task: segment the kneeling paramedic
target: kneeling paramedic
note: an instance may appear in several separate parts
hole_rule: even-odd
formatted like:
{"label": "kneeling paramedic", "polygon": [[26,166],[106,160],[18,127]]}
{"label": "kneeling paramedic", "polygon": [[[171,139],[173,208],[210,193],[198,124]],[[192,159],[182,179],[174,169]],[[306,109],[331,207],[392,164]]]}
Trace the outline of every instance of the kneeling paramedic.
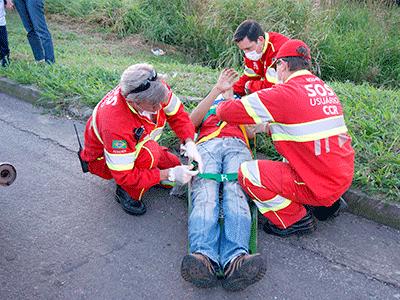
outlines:
{"label": "kneeling paramedic", "polygon": [[311,58],[308,46],[300,40],[288,40],[278,51],[275,62],[279,79],[282,83],[246,96],[239,101],[232,100],[221,102],[217,108],[217,116],[222,120],[232,124],[264,124],[262,131],[270,134],[276,150],[284,157],[286,162],[266,160],[255,160],[242,163],[239,172],[239,182],[247,194],[253,199],[260,211],[267,219],[264,228],[265,232],[284,237],[293,234],[309,233],[315,230],[316,224],[314,216],[323,221],[338,212],[340,196],[351,186],[354,169],[354,152],[351,145],[351,139],[347,132],[341,105],[339,99],[330,86],[309,71]]}
{"label": "kneeling paramedic", "polygon": [[146,207],[141,200],[145,191],[164,180],[175,181],[186,183],[199,171],[191,171],[188,166],[180,165],[180,160],[166,149],[157,143],[167,122],[182,142],[185,142],[187,157],[198,162],[200,171],[202,167],[201,159],[193,141],[194,135],[194,127],[179,98],[174,95],[166,83],[158,77],[156,72],[152,66],[147,64],[137,64],[129,67],[123,72],[119,85],[109,92],[96,106],[86,125],[85,134],[85,145],[80,154],[82,160],[87,163],[88,171],[105,179],[114,179],[117,185],[116,198],[126,212],[135,215],[140,215],[146,213]]}
{"label": "kneeling paramedic", "polygon": [[[181,273],[183,278],[198,287],[207,288],[212,287],[218,284],[217,273],[223,273],[222,285],[226,290],[233,291],[243,290],[248,286],[258,281],[264,276],[266,269],[262,257],[258,254],[249,255],[249,246],[251,222],[251,216],[247,198],[237,181],[237,172],[241,163],[252,159],[248,144],[247,135],[243,126],[230,125],[220,122],[215,114],[215,108],[217,103],[225,98],[233,96],[232,85],[237,76],[235,70],[229,69],[222,72],[217,83],[206,98],[197,106],[191,114],[191,119],[196,127],[200,128],[197,145],[204,164],[204,173],[200,174],[193,179],[191,190],[192,208],[189,218],[188,230],[190,249],[190,254],[184,257],[181,266]],[[219,225],[220,205],[222,205],[223,217],[223,226]],[[220,183],[223,187],[223,194],[221,204],[219,200]]]}

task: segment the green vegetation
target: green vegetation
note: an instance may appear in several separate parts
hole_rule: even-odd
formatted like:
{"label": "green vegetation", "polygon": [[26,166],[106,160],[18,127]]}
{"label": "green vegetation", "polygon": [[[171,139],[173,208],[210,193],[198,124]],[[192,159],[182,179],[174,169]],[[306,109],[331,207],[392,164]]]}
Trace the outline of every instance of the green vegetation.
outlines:
{"label": "green vegetation", "polygon": [[[249,0],[112,0],[77,0],[73,1],[55,0],[46,1],[49,12],[58,13],[81,18],[100,25],[122,36],[134,33],[139,33],[152,40],[181,47],[190,53],[195,62],[215,67],[240,65],[242,60],[239,51],[231,41],[233,33],[238,24],[250,16],[261,23],[266,30],[281,32],[293,38],[303,39],[310,45],[315,62],[317,72],[321,71],[323,80],[348,81],[356,83],[368,82],[378,86],[400,87],[400,8],[396,6],[389,6],[390,1],[353,1],[341,0],[337,1]],[[326,5],[325,2],[333,2],[333,5]],[[315,2],[321,3],[318,7]]]}
{"label": "green vegetation", "polygon": [[[201,97],[205,95],[217,78],[218,71],[207,67],[185,63],[185,56],[171,48],[167,48],[167,55],[158,57],[151,54],[150,50],[151,46],[140,37],[118,38],[114,35],[97,27],[56,15],[47,16],[54,40],[57,63],[52,66],[34,63],[32,54],[26,38],[26,34],[16,13],[9,13],[7,17],[12,63],[10,68],[0,68],[0,76],[5,76],[20,83],[35,84],[43,91],[43,101],[55,101],[61,109],[66,105],[78,103],[93,106],[102,98],[104,94],[118,83],[121,72],[129,65],[145,61],[154,65],[160,72],[169,75],[167,81],[178,95],[195,97]],[[383,90],[367,84],[357,86],[353,84],[334,81],[330,83],[340,98],[344,107],[346,119],[356,153],[356,170],[353,185],[371,194],[379,194],[388,199],[400,201],[400,158],[400,129],[398,122],[400,115],[399,101],[400,97],[400,90]],[[268,157],[278,158],[267,138],[259,137],[258,150],[264,152]],[[173,145],[175,141],[169,132],[163,136],[162,144]],[[196,104],[186,101],[189,110]],[[75,7],[79,1],[70,4]]]}

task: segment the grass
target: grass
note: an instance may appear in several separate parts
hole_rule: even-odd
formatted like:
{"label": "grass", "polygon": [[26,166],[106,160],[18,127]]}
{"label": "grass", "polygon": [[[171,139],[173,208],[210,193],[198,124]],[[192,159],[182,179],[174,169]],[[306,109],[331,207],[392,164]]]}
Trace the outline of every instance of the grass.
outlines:
{"label": "grass", "polygon": [[[189,97],[203,97],[210,89],[218,76],[218,71],[213,69],[194,64],[186,63],[187,56],[174,48],[163,45],[146,42],[144,38],[139,36],[132,36],[121,38],[98,27],[76,22],[72,19],[50,14],[48,22],[53,36],[57,63],[53,66],[35,64],[25,33],[18,17],[15,13],[9,13],[7,17],[12,63],[10,68],[0,68],[0,76],[5,76],[21,83],[34,84],[43,91],[42,100],[55,102],[61,108],[72,103],[87,105],[92,107],[102,98],[104,94],[118,83],[121,72],[129,65],[140,62],[152,63],[159,71],[168,75],[167,81],[178,95],[183,95],[183,100]],[[400,118],[399,98],[400,90],[379,89],[367,84],[357,85],[335,81],[330,83],[340,98],[344,107],[346,119],[356,153],[356,168],[353,186],[363,190],[371,195],[376,195],[400,202],[400,128],[397,123]],[[279,158],[272,146],[270,140],[265,137],[259,137],[258,150],[275,159]],[[166,132],[161,141],[164,145],[173,146],[176,142],[171,132]],[[159,46],[167,51],[167,55],[157,57],[150,53],[151,46]],[[186,102],[187,109],[191,109],[196,105],[192,102]]]}
{"label": "grass", "polygon": [[50,13],[59,13],[85,19],[121,36],[139,33],[152,40],[182,47],[189,53],[195,62],[214,67],[241,65],[241,54],[231,40],[234,31],[240,22],[250,17],[259,21],[267,31],[278,31],[290,37],[304,39],[311,48],[312,54],[317,71],[322,70],[323,79],[333,81],[349,81],[359,84],[365,81],[379,87],[400,87],[400,8],[386,0],[350,1],[345,0],[327,1],[320,0],[320,5],[315,5],[317,1],[307,0],[298,1],[288,0],[150,0],[76,0],[72,2],[61,0],[47,0],[46,4]]}

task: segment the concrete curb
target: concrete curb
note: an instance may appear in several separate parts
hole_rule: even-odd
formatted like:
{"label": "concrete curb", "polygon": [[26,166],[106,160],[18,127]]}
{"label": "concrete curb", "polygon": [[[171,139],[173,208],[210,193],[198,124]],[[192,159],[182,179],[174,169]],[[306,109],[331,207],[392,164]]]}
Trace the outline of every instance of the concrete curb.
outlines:
{"label": "concrete curb", "polygon": [[[350,189],[342,196],[348,204],[348,210],[352,213],[374,221],[400,230],[400,204],[395,203],[373,198],[358,190]],[[22,85],[3,77],[0,77],[0,92],[4,93],[9,95],[37,105],[40,98],[40,92],[36,87],[27,85]],[[65,109],[67,114],[82,120],[86,119],[91,115],[92,109],[88,107],[78,107],[70,105]],[[53,104],[53,108],[55,108],[56,104]],[[47,104],[46,102],[46,107],[49,108]]]}

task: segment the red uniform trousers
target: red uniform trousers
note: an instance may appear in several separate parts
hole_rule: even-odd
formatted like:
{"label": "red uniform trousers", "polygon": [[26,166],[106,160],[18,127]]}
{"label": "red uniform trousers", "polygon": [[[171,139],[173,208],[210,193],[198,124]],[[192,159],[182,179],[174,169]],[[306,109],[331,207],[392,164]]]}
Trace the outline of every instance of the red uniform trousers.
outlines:
{"label": "red uniform trousers", "polygon": [[[139,168],[150,169],[155,168],[162,169],[166,169],[174,167],[180,165],[180,161],[178,157],[168,151],[168,148],[161,146],[156,142],[152,140],[148,140],[141,149],[138,156],[135,161],[135,168]],[[104,158],[105,157],[101,157],[94,161],[88,163],[89,167],[89,172],[102,178],[109,180],[113,178]],[[148,189],[141,188],[131,185],[120,185],[133,199],[137,200],[141,200],[143,195]],[[149,150],[151,153],[150,155]]]}
{"label": "red uniform trousers", "polygon": [[258,160],[257,162],[260,173],[261,184],[259,186],[255,185],[247,178],[243,174],[240,167],[238,178],[239,182],[243,189],[252,199],[262,203],[279,199],[284,205],[288,204],[285,208],[272,209],[262,214],[275,225],[280,228],[287,228],[301,219],[306,215],[306,210],[303,204],[314,206],[331,206],[341,195],[330,197],[327,199],[319,199],[302,181],[302,180],[290,166],[289,163],[266,160]]}

